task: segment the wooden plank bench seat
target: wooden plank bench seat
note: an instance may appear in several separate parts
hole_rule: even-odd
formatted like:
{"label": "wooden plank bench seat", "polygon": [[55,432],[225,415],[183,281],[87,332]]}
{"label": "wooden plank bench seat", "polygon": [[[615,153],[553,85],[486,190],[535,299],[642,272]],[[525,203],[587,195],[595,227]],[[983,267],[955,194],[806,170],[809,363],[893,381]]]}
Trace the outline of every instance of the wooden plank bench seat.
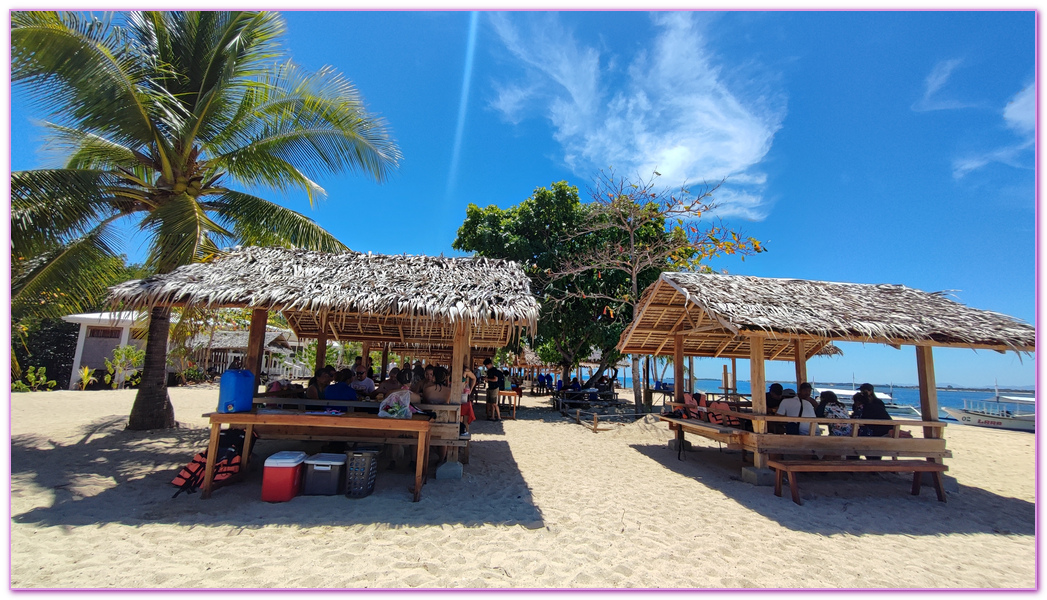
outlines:
{"label": "wooden plank bench seat", "polygon": [[803,505],[799,494],[796,473],[801,472],[914,472],[912,495],[919,495],[921,484],[921,473],[931,471],[937,497],[940,502],[946,502],[942,478],[942,473],[949,469],[946,465],[925,460],[822,460],[818,461],[796,460],[768,460],[768,467],[776,471],[774,495],[781,497],[783,476],[788,473],[790,489],[793,501],[799,505]]}

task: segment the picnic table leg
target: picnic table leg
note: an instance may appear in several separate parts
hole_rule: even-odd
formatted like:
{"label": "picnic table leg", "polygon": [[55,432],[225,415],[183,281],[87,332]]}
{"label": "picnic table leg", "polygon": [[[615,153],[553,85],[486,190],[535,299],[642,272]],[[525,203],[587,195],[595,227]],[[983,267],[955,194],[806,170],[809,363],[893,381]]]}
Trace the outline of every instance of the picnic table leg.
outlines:
{"label": "picnic table leg", "polygon": [[678,452],[678,460],[682,460],[682,452],[684,441],[684,432],[682,426],[677,426],[676,436]]}
{"label": "picnic table leg", "polygon": [[921,486],[922,472],[916,471],[914,475],[911,493],[912,495],[917,496],[920,494]]}
{"label": "picnic table leg", "polygon": [[241,470],[246,473],[248,465],[251,450],[253,429],[253,424],[247,424],[245,432],[245,438],[241,460]]}
{"label": "picnic table leg", "polygon": [[215,462],[215,458],[218,450],[220,428],[221,426],[218,422],[211,425],[211,431],[206,461],[204,480],[202,488],[201,499],[207,499],[211,496]]}
{"label": "picnic table leg", "polygon": [[783,475],[784,471],[781,469],[776,469],[775,487],[774,492],[775,496],[780,497],[782,496],[782,491]]}
{"label": "picnic table leg", "polygon": [[421,489],[423,484],[423,476],[426,470],[427,465],[428,435],[426,432],[419,432],[416,456],[416,468],[414,490],[414,503],[420,500]]}
{"label": "picnic table leg", "polygon": [[933,471],[932,476],[933,480],[938,499],[941,502],[947,502],[944,490],[943,479],[943,474],[939,471]]}
{"label": "picnic table leg", "polygon": [[798,505],[802,505],[802,501],[799,494],[798,489],[798,484],[795,472],[791,471],[788,474],[791,493],[793,501]]}

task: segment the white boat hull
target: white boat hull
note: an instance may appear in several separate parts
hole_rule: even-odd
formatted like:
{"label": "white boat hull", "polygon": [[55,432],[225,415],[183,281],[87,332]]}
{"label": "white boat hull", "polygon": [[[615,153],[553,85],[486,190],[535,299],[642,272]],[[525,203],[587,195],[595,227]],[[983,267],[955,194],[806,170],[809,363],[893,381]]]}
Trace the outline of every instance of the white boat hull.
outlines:
{"label": "white boat hull", "polygon": [[1009,430],[1035,432],[1035,420],[1034,415],[1025,415],[1019,418],[1015,418],[997,415],[981,413],[976,411],[961,409],[942,407],[942,410],[962,423],[968,425]]}

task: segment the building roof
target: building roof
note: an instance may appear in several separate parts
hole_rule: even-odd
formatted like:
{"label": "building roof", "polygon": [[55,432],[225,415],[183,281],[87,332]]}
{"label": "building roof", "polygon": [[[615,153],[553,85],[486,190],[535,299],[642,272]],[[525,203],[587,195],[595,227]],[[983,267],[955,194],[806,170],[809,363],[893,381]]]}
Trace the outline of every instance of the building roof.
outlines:
{"label": "building roof", "polygon": [[[216,330],[212,339],[209,333],[196,334],[192,339],[191,346],[198,348],[206,348],[210,342],[211,350],[246,350],[248,346],[249,332],[245,330]],[[276,348],[290,348],[285,333],[278,331],[266,331],[263,346],[269,350]]]}
{"label": "building roof", "polygon": [[538,304],[530,290],[530,281],[520,266],[512,261],[478,258],[364,254],[356,252],[328,253],[294,249],[259,247],[238,248],[209,262],[182,266],[168,274],[126,282],[110,288],[110,301],[126,308],[197,305],[209,308],[235,307],[281,310],[297,336],[315,338],[323,328],[336,339],[413,344],[437,344],[453,339],[455,325],[469,324],[473,347],[498,347],[506,344],[518,328],[533,329],[539,313]]}
{"label": "building roof", "polygon": [[749,358],[749,338],[763,337],[765,359],[793,360],[796,342],[801,344],[806,359],[818,353],[833,340],[907,345],[955,346],[1031,353],[1035,348],[1035,328],[1008,315],[971,308],[946,298],[946,292],[930,293],[900,285],[876,285],[730,275],[674,272],[664,274],[643,293],[632,323],[621,336],[618,348],[624,353],[672,354],[674,334],[684,334],[684,355]]}
{"label": "building roof", "polygon": [[144,327],[146,315],[144,313],[132,311],[124,311],[120,312],[106,312],[75,314],[63,316],[62,320],[73,323],[109,327],[119,327],[132,326],[138,321]]}

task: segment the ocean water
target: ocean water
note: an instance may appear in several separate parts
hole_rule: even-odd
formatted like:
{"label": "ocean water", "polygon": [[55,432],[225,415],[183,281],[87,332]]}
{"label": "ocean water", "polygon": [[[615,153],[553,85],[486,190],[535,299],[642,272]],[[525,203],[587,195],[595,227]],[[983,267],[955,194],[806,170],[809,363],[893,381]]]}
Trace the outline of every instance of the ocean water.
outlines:
{"label": "ocean water", "polygon": [[[965,400],[991,400],[995,395],[993,391],[965,391],[945,389],[938,389],[938,407],[963,408]],[[890,394],[898,404],[907,404],[919,408],[920,403],[919,392],[918,388],[902,387],[878,386],[875,391]],[[694,384],[697,389],[709,392],[721,392],[722,379],[706,379],[698,378]],[[848,388],[850,385],[833,384],[812,382],[815,388]],[[749,394],[751,389],[748,381],[738,381],[738,392],[742,394]],[[629,375],[619,372],[620,381],[624,375],[625,381],[623,387],[631,386]],[[939,418],[945,420],[954,420],[943,411],[939,411]],[[779,381],[785,387],[794,387],[794,382]],[[673,384],[673,378],[667,378],[666,383]],[[769,386],[774,381],[768,381]],[[1026,395],[1024,394],[1008,394],[1012,395]],[[655,381],[652,377],[652,386]]]}

